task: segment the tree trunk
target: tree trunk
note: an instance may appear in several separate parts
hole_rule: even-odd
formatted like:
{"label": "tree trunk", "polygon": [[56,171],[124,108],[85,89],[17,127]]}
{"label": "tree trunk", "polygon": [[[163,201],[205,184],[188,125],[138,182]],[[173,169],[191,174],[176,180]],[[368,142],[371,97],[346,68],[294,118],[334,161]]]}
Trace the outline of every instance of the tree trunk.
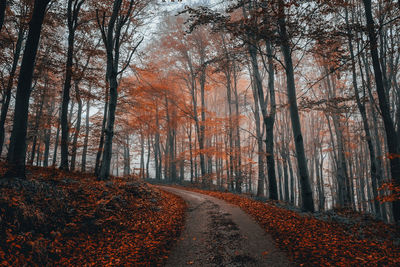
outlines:
{"label": "tree trunk", "polygon": [[10,167],[5,176],[10,177],[16,177],[25,178],[26,136],[29,105],[29,101],[31,90],[31,85],[36,56],[39,42],[42,25],[49,0],[36,0],[35,2],[31,20],[29,24],[29,30],[27,39],[21,64],[17,88],[15,108],[12,131],[10,141],[10,147],[8,153],[7,160]]}
{"label": "tree trunk", "polygon": [[95,176],[98,176],[99,174],[100,169],[101,159],[103,152],[104,140],[106,123],[107,121],[108,111],[109,101],[109,97],[108,90],[106,90],[106,95],[103,118],[102,123],[101,134],[100,136],[99,147],[96,154],[95,169]]}
{"label": "tree trunk", "polygon": [[147,150],[146,167],[146,179],[149,179],[150,177],[150,173],[149,175],[150,169],[149,171],[150,165],[151,148],[150,139],[153,137],[149,134],[147,138]]}
{"label": "tree trunk", "polygon": [[124,164],[123,175],[126,176],[130,175],[130,154],[129,145],[130,147],[129,139],[129,135],[127,134],[125,139],[124,150],[124,155],[123,153],[124,160]]}
{"label": "tree trunk", "polygon": [[76,82],[75,84],[76,100],[77,98],[78,107],[77,120],[74,133],[72,145],[71,156],[71,164],[70,168],[72,172],[75,170],[76,159],[77,151],[77,144],[81,126],[82,106],[82,100],[80,96],[79,86],[79,82]]}
{"label": "tree trunk", "polygon": [[323,211],[324,209],[324,202],[325,198],[324,193],[323,176],[321,175],[322,173],[320,169],[321,165],[320,161],[319,156],[317,153],[317,150],[315,150],[316,155],[315,156],[315,160],[314,164],[315,164],[316,175],[316,179],[318,196],[318,211]]}
{"label": "tree trunk", "polygon": [[[374,202],[375,209],[379,218],[380,216],[380,212],[379,202],[375,199],[379,196],[377,190],[380,178],[377,172],[376,159],[375,151],[372,143],[372,139],[370,131],[365,107],[365,103],[361,103],[359,95],[358,85],[357,81],[356,68],[355,57],[353,48],[352,37],[351,32],[349,27],[348,14],[347,7],[345,12],[346,23],[348,28],[347,32],[349,45],[350,55],[352,59],[352,63],[351,66],[352,72],[353,88],[355,92],[356,102],[362,118],[363,126],[369,151],[370,159],[370,164],[372,185],[373,193],[375,201]],[[361,182],[362,188],[362,198],[365,199],[364,194],[364,178]]]}
{"label": "tree trunk", "polygon": [[159,114],[158,105],[156,105],[156,127],[157,127],[155,135],[154,146],[155,168],[156,166],[156,180],[161,180],[161,167],[162,163],[161,160],[160,141],[160,135],[159,130],[160,132],[159,125]]}
{"label": "tree trunk", "polygon": [[204,153],[205,145],[205,66],[203,66],[204,62],[203,58],[201,58],[202,60],[201,64],[202,64],[201,68],[201,72],[199,80],[200,84],[200,88],[201,108],[201,121],[199,129],[200,130],[199,139],[199,147],[201,151],[200,156],[200,164],[202,176],[202,183],[203,187],[205,186],[207,177],[205,157]]}
{"label": "tree trunk", "polygon": [[278,174],[277,189],[278,187],[278,199],[282,201],[283,199],[282,182],[282,177],[283,175],[282,170],[281,161],[277,160],[276,162],[276,166]]}
{"label": "tree trunk", "polygon": [[47,118],[45,130],[44,135],[44,141],[45,149],[44,147],[43,166],[48,168],[49,162],[50,144],[52,124],[52,118],[53,120],[52,114],[54,110],[55,106],[55,105],[54,101],[49,101],[52,103],[48,103],[47,106]]}
{"label": "tree trunk", "polygon": [[281,41],[281,47],[284,58],[287,83],[287,90],[292,126],[293,134],[296,151],[298,167],[299,171],[301,188],[302,208],[304,210],[314,212],[314,206],[311,185],[307,167],[307,163],[306,159],[299,115],[298,110],[293,66],[290,48],[289,38],[287,34],[284,7],[284,0],[279,0],[279,9],[280,17],[278,21],[279,27],[279,33]]}
{"label": "tree trunk", "polygon": [[73,0],[68,0],[68,15],[67,13],[68,20],[68,31],[69,29],[68,38],[68,46],[67,50],[66,71],[63,89],[63,93],[61,111],[60,115],[61,131],[61,156],[60,169],[67,170],[69,169],[68,162],[68,142],[69,136],[68,113],[68,107],[70,99],[70,92],[72,76],[73,57],[74,53],[74,48],[75,28],[72,21],[72,4]]}
{"label": "tree trunk", "polygon": [[40,166],[41,162],[41,141],[42,137],[40,132],[39,134],[38,143],[37,155],[36,162],[36,166]]}
{"label": "tree trunk", "polygon": [[193,156],[192,139],[192,126],[189,122],[188,131],[189,148],[190,162],[190,181],[192,185],[194,181],[194,171]]}
{"label": "tree trunk", "polygon": [[[181,185],[184,181],[185,165],[185,161],[183,156],[181,156],[179,160],[179,164],[180,174],[179,173],[180,178],[179,178]],[[184,150],[184,145],[182,141],[181,146],[181,154],[183,154]]]}
{"label": "tree trunk", "polygon": [[[258,94],[258,98],[261,109],[264,124],[266,128],[266,137],[265,141],[266,147],[266,158],[268,178],[269,198],[273,200],[278,200],[278,191],[276,177],[274,157],[273,144],[273,130],[275,118],[275,105],[274,78],[274,72],[273,67],[272,58],[269,58],[268,81],[268,86],[271,99],[271,111],[268,115],[267,108],[267,104],[264,95],[261,77],[259,71],[258,63],[257,58],[257,49],[255,43],[254,45],[255,40],[249,34],[249,38],[251,41],[248,46],[251,64],[253,72],[253,78]],[[267,48],[270,53],[271,49],[269,41],[267,41]]]}
{"label": "tree trunk", "polygon": [[171,115],[170,112],[172,112],[169,104],[169,100],[167,94],[165,94],[165,103],[166,115],[167,131],[166,150],[165,148],[166,162],[166,179],[172,182],[176,182],[177,178],[176,168],[175,155],[175,133],[172,120],[170,119],[175,117],[173,112]]}
{"label": "tree trunk", "polygon": [[[0,122],[0,156],[2,153],[4,143],[5,133],[5,124],[11,98],[11,94],[13,85],[18,63],[20,56],[25,29],[21,26],[19,29],[18,36],[13,57],[13,61],[11,69],[5,90],[5,93],[1,109]],[[4,1],[5,5],[5,0],[0,0],[0,1]],[[1,26],[0,29],[1,32]]]}
{"label": "tree trunk", "polygon": [[[332,119],[334,127],[336,138],[337,157],[335,153],[335,156],[337,185],[338,191],[338,196],[339,204],[344,207],[351,208],[351,190],[347,168],[344,146],[343,128],[341,124],[339,115],[340,111],[333,109],[329,114]],[[327,75],[326,80],[328,93],[327,91],[327,98],[336,98],[336,88],[335,81],[329,73],[327,67],[325,70]],[[333,135],[331,132],[332,144],[334,139]],[[333,144],[332,146],[335,151],[335,147]]]}
{"label": "tree trunk", "polygon": [[78,16],[81,6],[85,0],[68,0],[67,14],[68,36],[68,44],[67,53],[65,81],[64,82],[62,104],[60,117],[61,125],[61,156],[60,169],[67,170],[69,169],[68,158],[69,135],[68,112],[68,107],[70,99],[70,93],[71,83],[73,72],[72,68],[73,64],[74,48],[75,34],[78,24]]}
{"label": "tree trunk", "polygon": [[[372,15],[371,0],[363,0],[367,25],[368,34],[370,42],[370,50],[371,54],[376,86],[381,114],[383,119],[388,146],[391,171],[391,176],[394,182],[395,186],[400,186],[400,165],[399,148],[397,134],[390,114],[390,110],[385,93],[382,75],[377,48],[378,46],[373,17]],[[393,215],[396,222],[400,223],[400,200],[393,201]]]}
{"label": "tree trunk", "polygon": [[60,119],[58,122],[56,134],[54,149],[53,154],[53,160],[52,165],[54,166],[56,165],[57,157],[57,153],[59,140],[60,126]]}
{"label": "tree trunk", "polygon": [[290,199],[289,194],[289,182],[287,166],[287,162],[286,158],[283,158],[282,163],[283,167],[284,181],[284,201],[288,203],[289,203]]}
{"label": "tree trunk", "polygon": [[295,205],[295,198],[296,200],[295,193],[295,178],[294,176],[292,164],[289,152],[289,148],[287,147],[285,147],[285,152],[287,156],[287,160],[289,171],[290,183],[290,187],[291,191],[290,192],[290,203],[294,205]]}
{"label": "tree trunk", "polygon": [[265,177],[264,166],[264,160],[265,154],[264,156],[263,142],[262,138],[263,138],[261,129],[258,95],[256,87],[254,80],[252,80],[253,84],[252,88],[254,101],[254,116],[256,128],[257,143],[258,153],[258,175],[257,196],[259,197],[263,197],[264,195],[264,181]]}
{"label": "tree trunk", "polygon": [[47,88],[47,82],[46,80],[44,90],[42,93],[38,107],[38,109],[36,112],[34,129],[33,130],[33,142],[32,146],[31,157],[29,161],[29,165],[33,165],[34,159],[35,154],[36,150],[37,141],[39,133],[40,120],[42,116],[43,107],[45,95]]}
{"label": "tree trunk", "polygon": [[122,0],[115,0],[113,4],[113,10],[108,25],[106,33],[103,27],[102,30],[103,40],[106,50],[107,62],[106,79],[109,84],[109,94],[110,98],[109,105],[107,126],[105,132],[105,140],[103,156],[99,176],[99,180],[109,180],[110,168],[112,154],[112,144],[114,133],[115,116],[118,98],[118,81],[117,79],[118,75],[121,35],[121,30],[124,24],[126,23],[132,9],[133,1],[131,0],[125,15],[126,19],[117,20],[122,6]]}
{"label": "tree trunk", "polygon": [[241,193],[241,189],[243,182],[242,166],[241,153],[241,149],[240,128],[240,122],[239,118],[240,116],[239,103],[239,99],[237,87],[237,80],[236,65],[234,60],[232,60],[233,78],[233,85],[235,101],[235,146],[236,176],[236,184],[237,192]]}
{"label": "tree trunk", "polygon": [[[82,156],[81,167],[81,171],[84,172],[86,171],[86,160],[88,147],[89,133],[90,127],[89,129],[90,109],[90,99],[88,99],[86,105],[85,127],[85,134],[83,147]],[[90,94],[90,89],[89,92]]]}
{"label": "tree trunk", "polygon": [[[372,128],[373,140],[375,144],[376,153],[375,162],[376,160],[377,173],[378,177],[384,178],[385,174],[383,168],[383,158],[381,141],[380,141],[378,129],[379,128],[377,114],[376,116],[375,102],[372,93],[370,75],[370,67],[364,53],[361,53],[361,57],[359,54],[359,59],[360,71],[362,75],[361,58],[364,63],[364,68],[366,73],[365,75],[366,79],[365,83],[370,101],[373,104],[370,104],[370,113],[372,118],[372,122],[373,127]],[[383,195],[386,193],[382,190],[379,194]],[[384,210],[385,203],[382,203],[382,210]],[[382,178],[379,186],[381,186],[383,180]],[[360,76],[364,81],[363,75]],[[360,50],[360,48],[357,49]]]}
{"label": "tree trunk", "polygon": [[4,23],[5,13],[6,7],[7,5],[6,0],[0,0],[0,34]]}
{"label": "tree trunk", "polygon": [[234,189],[238,190],[234,185],[233,176],[234,164],[233,143],[233,132],[232,113],[232,109],[231,105],[232,101],[231,96],[231,88],[230,73],[226,74],[227,80],[227,92],[228,112],[228,118],[229,116],[228,123],[229,123],[228,128],[228,134],[229,146],[228,150],[229,158],[229,170],[230,184],[231,190],[235,190]]}
{"label": "tree trunk", "polygon": [[145,177],[144,172],[145,174],[144,152],[144,135],[142,131],[140,131],[140,164],[139,177],[142,179],[146,178]]}
{"label": "tree trunk", "polygon": [[109,77],[110,85],[109,91],[110,95],[109,107],[108,118],[107,126],[105,130],[105,139],[103,157],[100,170],[99,177],[100,180],[105,180],[109,179],[111,159],[112,155],[112,141],[114,134],[114,130],[115,114],[118,96],[117,87],[118,89],[117,76],[117,72],[114,70],[112,70]]}
{"label": "tree trunk", "polygon": [[43,167],[48,167],[48,162],[50,146],[51,130],[51,126],[49,126],[50,125],[48,122],[48,125],[49,129],[47,129],[45,130],[44,141],[45,148],[44,150]]}

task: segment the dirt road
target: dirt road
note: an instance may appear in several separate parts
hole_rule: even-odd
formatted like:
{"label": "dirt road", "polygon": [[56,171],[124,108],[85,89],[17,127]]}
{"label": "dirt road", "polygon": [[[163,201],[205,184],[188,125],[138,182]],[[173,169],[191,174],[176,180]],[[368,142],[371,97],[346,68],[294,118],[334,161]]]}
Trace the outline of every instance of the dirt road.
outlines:
{"label": "dirt road", "polygon": [[295,266],[287,258],[287,256],[276,248],[271,237],[268,236],[263,229],[244,212],[239,208],[221,200],[205,195],[193,192],[175,188],[160,186],[160,188],[175,194],[183,198],[188,204],[188,211],[184,230],[176,246],[172,251],[166,266],[228,266]]}

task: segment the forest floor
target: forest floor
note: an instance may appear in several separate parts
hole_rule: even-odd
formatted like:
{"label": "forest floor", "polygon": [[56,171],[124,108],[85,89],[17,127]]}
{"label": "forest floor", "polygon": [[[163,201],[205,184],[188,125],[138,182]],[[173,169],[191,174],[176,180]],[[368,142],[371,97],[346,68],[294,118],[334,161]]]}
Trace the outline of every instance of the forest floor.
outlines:
{"label": "forest floor", "polygon": [[[289,259],[296,264],[302,266],[400,266],[400,228],[374,219],[367,215],[346,211],[339,211],[313,214],[305,213],[284,207],[279,202],[262,202],[246,195],[240,195],[227,192],[209,191],[189,187],[175,186],[173,188],[188,190],[194,193],[211,196],[225,201],[239,207],[248,214],[264,229],[268,236],[272,237],[276,246],[281,250],[287,253]],[[267,255],[276,253],[272,251],[266,251]],[[184,197],[180,192],[176,194]]]}
{"label": "forest floor", "polygon": [[170,187],[161,187],[161,189],[171,192],[183,198],[188,204],[188,213],[186,217],[185,228],[177,245],[172,251],[166,265],[171,267],[192,265],[195,266],[295,266],[288,259],[285,253],[277,249],[272,238],[247,214],[235,205],[231,205],[225,201],[203,194]]}
{"label": "forest floor", "polygon": [[[97,181],[92,175],[77,173],[69,173],[50,168],[27,167],[27,180],[13,179],[0,179],[0,266],[103,266],[162,265],[168,257],[170,248],[177,238],[183,225],[186,206],[185,202],[179,197],[132,178],[113,178],[108,181]],[[0,177],[5,173],[5,166],[0,164]]]}
{"label": "forest floor", "polygon": [[[164,187],[154,186],[134,178],[113,178],[108,181],[97,181],[93,175],[60,171],[53,168],[27,167],[27,180],[0,178],[0,262],[0,266],[61,266],[71,265],[76,266],[144,265],[149,266],[161,265],[174,266],[190,265],[199,266],[266,266],[314,265],[351,266],[355,265],[384,266],[400,266],[400,227],[373,220],[370,216],[348,212],[331,212],[315,214],[304,213],[288,208],[277,202],[261,202],[246,195],[179,187]],[[0,177],[6,172],[6,166],[0,162]]]}

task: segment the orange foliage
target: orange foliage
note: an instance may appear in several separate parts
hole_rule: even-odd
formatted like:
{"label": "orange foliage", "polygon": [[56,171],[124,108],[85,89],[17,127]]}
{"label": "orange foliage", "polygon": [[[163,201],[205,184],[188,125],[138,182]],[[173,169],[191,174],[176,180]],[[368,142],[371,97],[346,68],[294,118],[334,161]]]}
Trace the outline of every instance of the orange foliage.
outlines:
{"label": "orange foliage", "polygon": [[388,182],[390,183],[385,183],[379,188],[377,189],[380,191],[388,190],[390,193],[380,196],[378,196],[378,200],[383,203],[384,202],[391,202],[400,200],[400,186],[397,185],[393,182]]}
{"label": "orange foliage", "polygon": [[163,263],[167,257],[171,244],[179,234],[184,216],[185,204],[183,200],[171,194],[158,190],[132,178],[128,179],[116,178],[106,182],[100,182],[88,175],[65,173],[54,169],[30,168],[31,175],[28,180],[0,180],[0,266],[43,265],[47,264],[54,265],[96,266],[125,265],[158,265]]}
{"label": "orange foliage", "polygon": [[351,231],[346,231],[345,227],[341,223],[323,221],[309,215],[302,214],[272,205],[253,200],[244,196],[237,195],[230,193],[226,193],[184,188],[187,190],[191,190],[225,200],[230,203],[238,206],[253,217],[265,230],[269,234],[273,237],[280,248],[287,251],[292,259],[301,266],[377,266],[400,266],[400,247],[388,238],[381,240],[373,239],[374,233],[379,232],[380,236],[387,237],[389,231],[396,232],[393,229],[389,230],[389,226],[381,222],[374,222],[362,233],[365,237],[361,239],[359,230],[356,225]]}

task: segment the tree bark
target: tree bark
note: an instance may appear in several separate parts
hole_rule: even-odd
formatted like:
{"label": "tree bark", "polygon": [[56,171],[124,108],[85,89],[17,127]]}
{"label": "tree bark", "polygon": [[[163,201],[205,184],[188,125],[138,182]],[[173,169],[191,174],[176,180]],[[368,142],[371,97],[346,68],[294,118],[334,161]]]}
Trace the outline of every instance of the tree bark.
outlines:
{"label": "tree bark", "polygon": [[146,178],[145,177],[145,171],[144,154],[144,135],[142,129],[140,132],[140,164],[139,177],[142,179]]}
{"label": "tree bark", "polygon": [[21,64],[17,88],[15,108],[12,131],[10,141],[10,147],[8,153],[7,160],[10,167],[5,176],[10,177],[16,177],[25,178],[26,137],[29,105],[29,101],[31,92],[31,87],[32,79],[36,56],[38,48],[42,25],[49,0],[36,0],[35,2],[31,20],[29,24],[29,30],[27,39]]}
{"label": "tree bark", "polygon": [[189,143],[189,147],[190,165],[190,181],[192,185],[194,181],[194,171],[193,156],[192,139],[192,126],[190,122],[187,130]]}
{"label": "tree bark", "polygon": [[[90,99],[87,99],[86,106],[85,125],[85,134],[83,147],[81,165],[81,171],[84,172],[86,171],[86,162],[88,146],[89,135],[90,127],[89,129],[90,115]],[[89,92],[90,94],[90,89]]]}
{"label": "tree bark", "polygon": [[130,175],[130,153],[129,146],[130,146],[129,141],[129,137],[128,133],[125,139],[126,139],[124,146],[124,168],[123,175],[126,176]]}
{"label": "tree bark", "polygon": [[45,95],[47,88],[47,82],[46,80],[44,89],[40,98],[40,100],[39,104],[37,108],[35,119],[35,123],[33,131],[33,141],[32,146],[31,157],[28,164],[31,165],[33,165],[36,149],[37,141],[39,133],[40,120],[42,116],[44,101]]}
{"label": "tree bark", "polygon": [[[385,129],[387,139],[389,156],[391,171],[391,176],[394,182],[395,186],[400,186],[400,163],[398,137],[390,114],[390,110],[385,93],[382,75],[377,48],[378,46],[374,22],[372,14],[371,0],[363,0],[367,25],[368,34],[370,42],[370,49],[375,77],[376,90],[378,95],[379,105]],[[396,222],[400,223],[400,200],[393,201],[393,215]]]}
{"label": "tree bark", "polygon": [[5,13],[5,12],[7,4],[6,0],[0,0],[0,33],[1,31],[4,23]]}
{"label": "tree bark", "polygon": [[[152,137],[150,134],[148,134],[147,139],[147,150],[146,167],[146,179],[149,179],[150,177],[150,162],[151,150],[151,146],[150,141]],[[129,147],[127,148],[129,149]],[[129,152],[129,150],[127,151]]]}
{"label": "tree bark", "polygon": [[[200,86],[201,109],[201,120],[199,130],[200,130],[199,137],[199,147],[201,151],[200,156],[200,164],[202,175],[202,183],[203,187],[205,186],[207,177],[205,158],[204,152],[205,146],[205,66],[201,66],[202,70],[199,78]],[[201,64],[204,64],[204,60],[202,60]]]}
{"label": "tree bark", "polygon": [[110,96],[108,116],[107,126],[105,130],[105,139],[103,156],[99,176],[99,180],[105,180],[109,179],[111,159],[112,155],[112,141],[114,134],[114,130],[115,114],[118,96],[117,87],[118,89],[117,77],[117,73],[115,70],[111,70],[109,78],[110,84],[109,90]]}
{"label": "tree bark", "polygon": [[[336,137],[336,150],[335,145],[332,145],[333,149],[337,151],[337,156],[335,152],[336,175],[337,181],[337,185],[339,205],[349,208],[351,208],[351,190],[347,168],[345,153],[343,132],[343,128],[341,124],[339,114],[341,111],[333,108],[333,110],[328,112],[333,121],[334,129]],[[327,94],[328,99],[334,99],[336,96],[336,87],[334,78],[330,74],[326,66],[325,70],[326,74]],[[334,137],[331,132],[331,138],[332,144],[334,144]]]}
{"label": "tree bark", "polygon": [[283,167],[284,181],[284,201],[288,203],[289,203],[290,199],[289,194],[289,180],[287,167],[287,163],[286,158],[283,158],[282,163]]}
{"label": "tree bark", "polygon": [[259,105],[258,94],[254,80],[253,78],[252,81],[252,87],[254,102],[254,110],[253,112],[255,121],[256,129],[257,144],[258,152],[258,175],[257,192],[257,196],[259,197],[263,197],[264,195],[264,181],[265,177],[264,166],[264,160],[265,154],[264,156],[263,142],[262,138],[263,138],[261,129]]}
{"label": "tree bark", "polygon": [[289,106],[291,118],[294,141],[296,150],[297,160],[300,178],[301,191],[302,205],[302,209],[307,211],[314,212],[314,206],[311,185],[307,167],[307,163],[305,153],[300,121],[297,104],[296,89],[295,85],[293,65],[289,40],[286,28],[285,14],[284,7],[285,5],[283,0],[279,0],[279,14],[280,16],[278,20],[279,28],[279,33],[281,41],[281,47],[284,58],[287,83],[287,90]]}
{"label": "tree bark", "polygon": [[[57,161],[57,154],[59,141],[60,125],[60,120],[58,120],[58,122],[56,134],[54,149],[53,154],[53,160],[52,165],[55,166]],[[61,113],[61,110],[60,111]]]}
{"label": "tree bark", "polygon": [[102,123],[101,132],[99,143],[99,146],[96,155],[95,168],[94,173],[95,171],[95,176],[98,176],[99,174],[101,162],[101,157],[103,153],[104,140],[106,123],[107,121],[108,109],[109,103],[109,99],[108,88],[105,93],[106,93],[105,100],[104,111]]}
{"label": "tree bark", "polygon": [[85,0],[68,0],[67,14],[68,36],[68,44],[67,53],[65,81],[64,82],[62,104],[60,117],[61,125],[61,156],[60,169],[69,170],[68,156],[69,136],[68,111],[68,107],[70,99],[70,93],[71,83],[73,72],[72,68],[73,66],[74,46],[75,38],[75,34],[78,24],[78,16],[81,6]]}
{"label": "tree bark", "polygon": [[[264,93],[257,60],[257,49],[255,45],[251,42],[248,47],[249,52],[252,66],[255,85],[258,93],[258,98],[263,118],[264,124],[266,128],[266,137],[265,141],[266,147],[266,158],[268,178],[269,198],[273,200],[278,200],[278,191],[276,178],[275,165],[273,151],[273,133],[274,119],[275,115],[273,111],[268,115],[266,104],[264,98]],[[268,86],[270,91],[274,94],[273,75],[273,69],[269,74]]]}
{"label": "tree bark", "polygon": [[38,142],[37,156],[36,159],[36,166],[40,166],[41,162],[41,154],[42,156],[41,149],[41,142],[42,136],[41,132],[39,133]]}
{"label": "tree bark", "polygon": [[72,172],[75,170],[76,161],[77,149],[77,143],[80,131],[81,126],[82,106],[82,100],[80,95],[79,86],[79,81],[75,81],[75,90],[76,98],[78,105],[77,120],[73,137],[72,147],[71,154],[71,164],[70,168]]}
{"label": "tree bark", "polygon": [[241,155],[241,149],[240,128],[240,121],[239,98],[237,87],[237,76],[235,60],[232,60],[233,78],[233,89],[235,100],[235,150],[236,172],[235,170],[236,176],[236,185],[237,192],[241,193],[241,189],[243,182],[242,162]]}
{"label": "tree bark", "polygon": [[160,142],[159,115],[158,105],[156,105],[156,127],[157,127],[155,135],[154,153],[156,169],[156,180],[161,180],[161,174],[162,162],[161,157]]}
{"label": "tree bark", "polygon": [[[379,196],[377,190],[380,179],[379,175],[377,171],[375,151],[372,142],[372,138],[369,126],[365,107],[365,103],[361,103],[358,87],[356,72],[356,65],[351,32],[349,26],[348,12],[347,7],[345,11],[345,16],[346,22],[348,29],[347,31],[350,55],[352,59],[351,69],[352,71],[352,77],[353,87],[355,94],[357,106],[360,112],[362,118],[363,126],[369,151],[370,159],[370,164],[372,185],[373,193],[375,201],[374,202],[375,209],[379,218],[380,216],[380,211],[379,202],[375,199]],[[361,195],[365,200],[364,193],[364,180],[362,180],[362,189],[361,187],[362,192]]]}
{"label": "tree bark", "polygon": [[231,96],[231,84],[230,75],[229,71],[226,71],[227,85],[227,91],[228,113],[229,118],[228,121],[228,136],[229,146],[228,150],[229,158],[229,171],[230,183],[231,190],[235,190],[234,189],[238,190],[234,185],[233,177],[234,167],[234,163],[233,142],[233,132],[232,113],[232,109],[231,105],[232,101]]}
{"label": "tree bark", "polygon": [[13,57],[13,61],[11,69],[5,90],[5,93],[1,109],[0,122],[0,156],[2,153],[4,143],[5,133],[5,124],[11,98],[11,94],[15,76],[22,46],[23,39],[25,31],[24,26],[20,26],[18,33],[18,36]]}
{"label": "tree bark", "polygon": [[[107,63],[106,76],[106,80],[108,81],[109,97],[110,97],[109,102],[107,126],[105,130],[105,139],[103,156],[99,174],[98,177],[101,180],[109,180],[110,168],[112,153],[112,144],[114,133],[114,127],[116,111],[118,99],[118,76],[123,69],[119,71],[119,60],[122,37],[123,37],[125,33],[121,33],[123,26],[129,21],[132,11],[134,1],[131,0],[126,10],[121,15],[120,13],[122,5],[122,0],[114,0],[113,9],[107,26],[107,30],[105,30],[104,19],[102,25],[99,18],[97,15],[98,24],[101,29],[103,42],[106,50],[106,59]],[[135,48],[131,51],[132,55],[143,39],[138,42]]]}
{"label": "tree bark", "polygon": [[44,141],[45,147],[44,152],[43,165],[44,167],[48,167],[49,161],[50,143],[51,133],[51,127],[52,129],[51,123],[52,117],[52,113],[54,110],[54,102],[51,102],[50,106],[48,106],[46,127],[44,137]]}

